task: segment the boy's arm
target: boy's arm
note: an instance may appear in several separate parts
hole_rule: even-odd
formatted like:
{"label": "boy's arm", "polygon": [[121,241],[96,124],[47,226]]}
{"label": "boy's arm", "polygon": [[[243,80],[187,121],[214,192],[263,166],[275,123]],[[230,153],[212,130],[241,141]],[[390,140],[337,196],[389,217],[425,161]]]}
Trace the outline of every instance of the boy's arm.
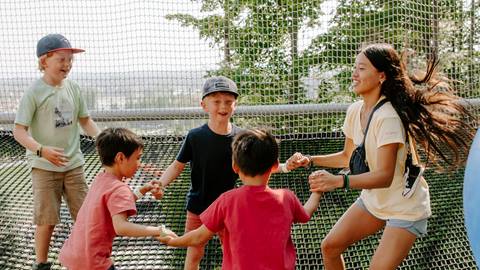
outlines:
{"label": "boy's arm", "polygon": [[112,216],[112,221],[116,234],[122,236],[138,237],[153,236],[161,236],[162,230],[160,227],[148,226],[132,223],[127,220],[127,216],[126,212],[122,212]]}
{"label": "boy's arm", "polygon": [[88,117],[80,117],[79,120],[80,125],[86,134],[91,137],[96,137],[100,132],[100,130],[96,124],[91,117],[87,116]]}
{"label": "boy's arm", "polygon": [[170,246],[179,247],[196,246],[204,244],[210,239],[212,238],[215,233],[211,231],[204,225],[179,237],[174,238],[170,236],[162,236],[156,238],[163,243]]}
{"label": "boy's arm", "polygon": [[162,186],[166,187],[175,179],[181,174],[185,167],[185,163],[180,162],[176,160],[172,162],[166,170],[161,176],[159,180]]}
{"label": "boy's arm", "polygon": [[13,135],[16,141],[22,145],[22,146],[31,151],[34,152],[40,147],[40,144],[33,139],[28,133],[28,127],[19,124],[15,124],[13,131]]}
{"label": "boy's arm", "polygon": [[53,164],[59,167],[64,166],[69,159],[64,155],[63,149],[55,147],[43,146],[28,134],[28,127],[19,124],[15,124],[13,132],[14,138],[18,142],[24,147],[34,153],[40,150],[40,156],[46,159]]}
{"label": "boy's arm", "polygon": [[308,216],[312,216],[313,214],[317,209],[319,205],[321,197],[323,193],[321,192],[312,192],[311,195],[307,201],[304,205],[304,210],[310,215]]}
{"label": "boy's arm", "polygon": [[134,193],[137,200],[144,196],[148,192],[150,191],[154,197],[158,200],[162,198],[164,194],[165,188],[168,185],[175,179],[178,177],[183,170],[186,164],[176,160],[171,163],[165,172],[163,172],[158,180],[153,180],[147,183],[143,186],[139,188],[135,189]]}

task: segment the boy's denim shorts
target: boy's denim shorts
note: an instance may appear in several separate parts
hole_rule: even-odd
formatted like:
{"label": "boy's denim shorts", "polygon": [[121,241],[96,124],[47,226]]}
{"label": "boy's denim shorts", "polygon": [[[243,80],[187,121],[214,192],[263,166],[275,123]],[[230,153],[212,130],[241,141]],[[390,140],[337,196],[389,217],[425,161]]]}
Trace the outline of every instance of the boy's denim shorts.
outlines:
{"label": "boy's denim shorts", "polygon": [[60,209],[63,196],[64,197],[74,221],[88,191],[88,187],[85,180],[83,166],[80,166],[71,170],[64,172],[57,172],[44,170],[36,168],[32,168],[31,174],[34,204],[33,223],[37,225],[54,225],[60,223]]}
{"label": "boy's denim shorts", "polygon": [[[387,219],[386,222],[386,226],[388,226],[398,228],[402,228],[414,234],[417,238],[420,237],[425,236],[427,233],[427,218],[416,221],[411,221],[399,219]],[[366,207],[362,199],[360,197],[356,200],[355,204],[369,213],[373,215]]]}

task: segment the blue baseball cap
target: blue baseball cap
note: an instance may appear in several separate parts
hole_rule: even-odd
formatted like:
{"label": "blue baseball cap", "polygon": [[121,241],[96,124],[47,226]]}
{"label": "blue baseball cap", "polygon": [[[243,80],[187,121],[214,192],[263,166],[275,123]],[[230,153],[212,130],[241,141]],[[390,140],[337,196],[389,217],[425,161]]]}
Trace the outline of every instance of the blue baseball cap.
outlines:
{"label": "blue baseball cap", "polygon": [[73,52],[71,53],[77,53],[84,52],[85,50],[77,48],[72,48],[71,44],[70,43],[63,35],[59,34],[50,34],[43,37],[38,41],[37,46],[37,57],[40,57],[45,54],[51,52],[62,50],[69,50]]}
{"label": "blue baseball cap", "polygon": [[225,92],[233,94],[237,99],[238,95],[239,95],[238,90],[236,84],[230,79],[226,77],[222,76],[215,76],[217,77],[212,77],[208,79],[207,80],[204,84],[203,88],[202,99],[206,97],[208,95],[217,92]]}

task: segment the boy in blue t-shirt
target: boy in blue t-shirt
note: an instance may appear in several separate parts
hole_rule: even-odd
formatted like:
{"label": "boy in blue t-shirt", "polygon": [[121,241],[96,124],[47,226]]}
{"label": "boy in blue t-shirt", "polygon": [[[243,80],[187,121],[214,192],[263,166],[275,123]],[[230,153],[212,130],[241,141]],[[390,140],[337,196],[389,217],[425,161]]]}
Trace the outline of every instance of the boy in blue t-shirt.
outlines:
{"label": "boy in blue t-shirt", "polygon": [[[241,129],[229,122],[235,109],[238,92],[236,84],[229,78],[221,76],[209,78],[204,84],[201,105],[204,111],[208,113],[209,118],[207,123],[189,131],[175,161],[168,167],[159,180],[165,188],[179,176],[184,169],[186,163],[190,161],[191,173],[191,187],[187,196],[187,214],[185,228],[185,232],[194,230],[201,226],[200,214],[223,193],[233,188],[238,177],[232,168],[232,155],[231,144],[234,137]],[[197,269],[204,254],[204,246],[188,247],[184,269]],[[221,241],[223,233],[218,233]]]}

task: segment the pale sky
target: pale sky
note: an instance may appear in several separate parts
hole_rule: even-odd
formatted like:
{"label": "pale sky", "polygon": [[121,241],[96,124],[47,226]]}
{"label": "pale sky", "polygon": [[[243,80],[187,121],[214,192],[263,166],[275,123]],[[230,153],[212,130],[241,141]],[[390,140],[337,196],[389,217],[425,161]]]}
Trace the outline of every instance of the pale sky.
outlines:
{"label": "pale sky", "polygon": [[130,0],[86,1],[62,1],[0,0],[0,24],[2,31],[0,42],[1,73],[21,73],[36,72],[36,42],[43,36],[50,33],[60,33],[65,35],[74,47],[84,48],[87,52],[76,57],[75,69],[85,72],[147,70],[209,69],[218,62],[221,55],[219,51],[208,46],[207,41],[200,40],[198,33],[190,28],[181,27],[178,22],[166,20],[165,15],[179,12],[194,14],[199,14],[200,5],[196,2],[188,1],[134,1]]}
{"label": "pale sky", "polygon": [[[200,15],[201,1],[179,0],[87,0],[79,1],[69,0],[65,1],[53,0],[0,0],[0,25],[2,33],[0,40],[0,77],[19,76],[37,76],[35,51],[37,40],[48,33],[60,33],[65,35],[74,47],[84,48],[87,52],[77,56],[74,66],[76,72],[113,72],[146,71],[206,70],[213,69],[221,59],[223,53],[217,48],[211,48],[206,40],[201,40],[197,31],[187,27],[182,27],[178,22],[166,20],[164,15],[178,13],[187,13],[195,16]],[[301,35],[300,48],[307,46],[311,39],[320,32],[310,30]],[[324,4],[326,12],[330,14],[336,1],[330,0]],[[331,18],[331,14],[322,18],[322,22]]]}

